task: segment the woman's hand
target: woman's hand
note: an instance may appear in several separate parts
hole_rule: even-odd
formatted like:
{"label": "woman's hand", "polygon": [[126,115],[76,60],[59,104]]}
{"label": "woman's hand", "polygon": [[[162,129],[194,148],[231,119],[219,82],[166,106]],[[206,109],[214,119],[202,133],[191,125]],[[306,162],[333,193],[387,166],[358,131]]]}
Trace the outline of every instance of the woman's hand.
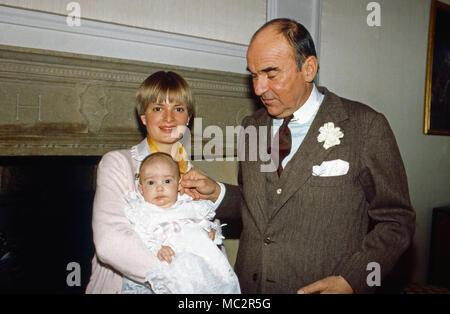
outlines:
{"label": "woman's hand", "polygon": [[182,195],[185,193],[192,197],[194,200],[205,199],[214,202],[217,200],[220,194],[221,190],[220,186],[216,182],[200,172],[196,169],[192,169],[183,176],[180,185],[180,194]]}
{"label": "woman's hand", "polygon": [[165,261],[170,264],[172,260],[172,257],[176,254],[170,246],[162,246],[162,247],[158,252],[157,256],[160,261]]}

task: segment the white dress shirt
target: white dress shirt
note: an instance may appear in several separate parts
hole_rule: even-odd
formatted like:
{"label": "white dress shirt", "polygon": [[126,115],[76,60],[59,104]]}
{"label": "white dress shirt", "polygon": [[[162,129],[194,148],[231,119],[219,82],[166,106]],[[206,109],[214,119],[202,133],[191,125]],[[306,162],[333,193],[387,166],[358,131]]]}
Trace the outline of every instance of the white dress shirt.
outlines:
{"label": "white dress shirt", "polygon": [[[316,115],[323,100],[324,95],[320,93],[313,83],[313,89],[308,99],[298,110],[294,112],[294,118],[289,122],[288,126],[291,133],[292,141],[291,151],[289,155],[285,157],[285,158],[282,162],[283,169],[291,159],[297,151],[305,137]],[[273,119],[273,134],[276,134],[281,126],[284,119]]]}
{"label": "white dress shirt", "polygon": [[[294,112],[294,117],[288,124],[291,134],[292,140],[291,153],[281,162],[284,169],[291,159],[298,149],[305,137],[316,115],[323,100],[324,95],[320,93],[313,83],[313,89],[308,99],[298,110]],[[214,204],[217,206],[222,202],[226,192],[225,186],[221,183],[217,182],[221,186],[221,191],[220,195]],[[273,134],[275,134],[281,126],[284,119],[273,119]]]}

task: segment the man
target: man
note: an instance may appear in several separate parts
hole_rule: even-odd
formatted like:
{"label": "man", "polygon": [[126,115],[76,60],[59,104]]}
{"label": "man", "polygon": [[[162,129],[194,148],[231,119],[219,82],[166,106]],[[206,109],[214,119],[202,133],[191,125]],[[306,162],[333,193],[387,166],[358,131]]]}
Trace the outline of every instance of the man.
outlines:
{"label": "man", "polygon": [[187,174],[182,182],[186,192],[197,198],[207,198],[214,201],[226,194],[216,214],[220,217],[232,217],[241,214],[243,226],[235,268],[243,293],[369,293],[375,289],[368,278],[373,265],[379,266],[381,282],[410,243],[415,227],[415,214],[410,202],[405,171],[394,136],[385,117],[362,104],[342,98],[314,84],[318,66],[314,44],[308,32],[302,25],[287,19],[278,19],[266,23],[253,36],[247,52],[248,69],[252,75],[254,91],[265,106],[243,121],[243,126],[273,127],[275,138],[279,137],[280,167],[274,172],[261,172],[263,161],[239,161],[240,187],[226,185],[225,193],[217,183],[195,170]]}

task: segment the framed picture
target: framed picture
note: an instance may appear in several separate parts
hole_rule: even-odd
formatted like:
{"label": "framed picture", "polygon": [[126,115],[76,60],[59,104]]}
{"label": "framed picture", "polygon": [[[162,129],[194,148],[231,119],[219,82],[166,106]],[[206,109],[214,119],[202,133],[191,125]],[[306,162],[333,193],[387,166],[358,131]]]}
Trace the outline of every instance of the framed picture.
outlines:
{"label": "framed picture", "polygon": [[432,0],[431,7],[428,46],[428,48],[425,100],[424,130],[424,134],[450,135],[450,30],[450,5],[434,0]]}

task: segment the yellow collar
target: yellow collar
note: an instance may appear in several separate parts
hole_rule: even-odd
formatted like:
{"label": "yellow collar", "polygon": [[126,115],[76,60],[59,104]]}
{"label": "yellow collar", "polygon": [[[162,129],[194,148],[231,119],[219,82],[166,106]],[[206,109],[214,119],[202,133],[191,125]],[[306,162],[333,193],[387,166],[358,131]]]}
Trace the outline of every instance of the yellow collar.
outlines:
{"label": "yellow collar", "polygon": [[[188,172],[189,165],[188,158],[187,154],[182,144],[178,142],[177,142],[173,145],[178,145],[178,148],[175,156],[172,156],[176,162],[177,162],[179,167],[180,175],[181,176]],[[147,140],[151,153],[159,152],[160,151],[158,147],[154,141],[148,136],[147,135]]]}

